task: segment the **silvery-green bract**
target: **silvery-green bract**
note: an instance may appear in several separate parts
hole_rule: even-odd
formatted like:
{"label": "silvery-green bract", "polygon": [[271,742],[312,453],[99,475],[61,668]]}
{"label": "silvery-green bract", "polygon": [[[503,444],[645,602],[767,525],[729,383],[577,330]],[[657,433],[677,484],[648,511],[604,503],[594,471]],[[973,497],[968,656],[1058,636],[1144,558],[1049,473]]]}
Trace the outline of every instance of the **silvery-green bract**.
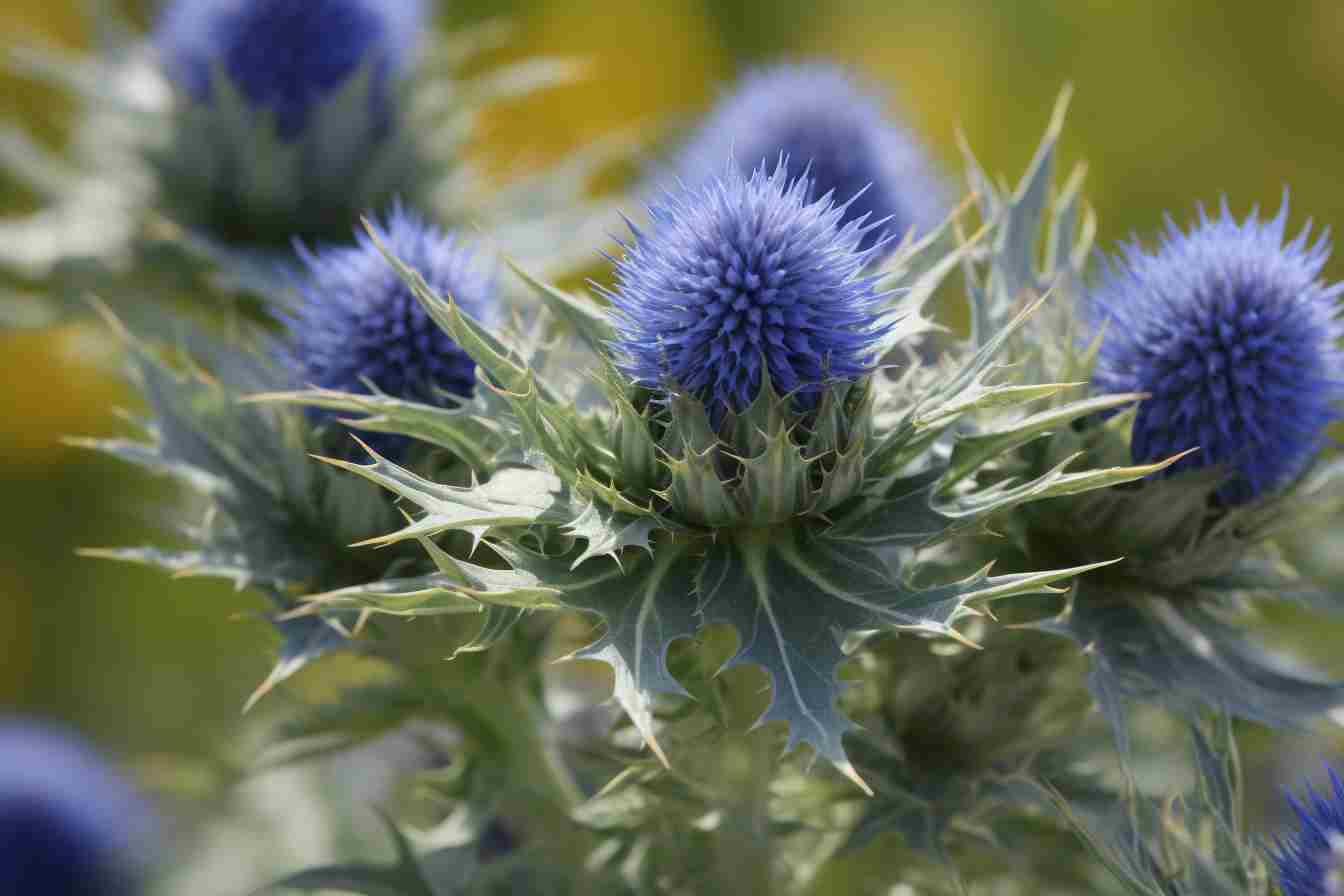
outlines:
{"label": "silvery-green bract", "polygon": [[[1163,800],[1138,791],[1132,770],[1127,768],[1128,789],[1123,798],[1085,807],[1071,802],[1057,789],[1050,793],[1058,809],[1082,839],[1086,852],[1098,861],[1121,891],[1132,896],[1269,896],[1273,892],[1263,847],[1248,832],[1242,798],[1242,769],[1230,717],[1219,714],[1209,722],[1190,722],[1195,787],[1169,788]],[[1112,892],[1099,887],[1083,892]],[[1297,896],[1286,887],[1282,896]],[[1163,763],[1173,765],[1169,754]]]}
{"label": "silvery-green bract", "polygon": [[[1305,419],[1271,424],[1297,472],[1275,489],[1232,505],[1223,499],[1228,473],[1215,466],[1188,469],[1121,488],[1033,504],[1001,520],[996,529],[1008,538],[984,542],[985,555],[1031,568],[1123,557],[1121,563],[1080,577],[1065,609],[1038,626],[1074,640],[1085,649],[1092,666],[1088,683],[1126,746],[1123,704],[1128,697],[1154,700],[1189,711],[1203,704],[1223,708],[1237,716],[1277,725],[1299,725],[1344,703],[1344,684],[1319,679],[1261,647],[1246,631],[1251,599],[1280,599],[1328,609],[1339,605],[1334,594],[1299,576],[1274,549],[1271,537],[1283,528],[1320,525],[1340,503],[1339,462],[1300,456],[1315,439],[1333,384],[1321,371],[1336,363],[1326,303],[1333,292],[1315,283],[1315,259],[1297,242],[1281,249],[1282,257],[1266,257],[1278,229],[1223,222],[1205,241],[1225,235],[1218,248],[1225,270],[1266,286],[1269,274],[1291,274],[1304,290],[1276,297],[1327,328],[1291,348],[1295,363],[1317,372],[1294,400],[1310,404]],[[1137,346],[1138,315],[1153,312],[1152,332],[1177,332],[1193,319],[1173,317],[1161,299],[1134,296],[1109,327],[1095,328],[1083,296],[1093,228],[1082,211],[1079,173],[1070,178],[1046,210],[1056,141],[1062,121],[1062,106],[1030,170],[1013,195],[1003,195],[971,162],[971,175],[985,217],[995,223],[989,249],[973,264],[969,287],[981,298],[972,328],[988,333],[1017,306],[1049,291],[1052,301],[1014,343],[1012,352],[1033,376],[1087,383],[1096,375],[1105,392],[1128,385],[1153,391],[1153,405],[1067,424],[1052,407],[1014,422],[1016,428],[1052,434],[1026,445],[1010,432],[990,430],[967,440],[968,459],[995,448],[1006,452],[976,476],[983,485],[1037,476],[1080,456],[1089,464],[1125,463],[1170,444],[1169,466],[1200,445],[1135,441],[1161,424],[1146,416],[1163,409],[1179,414],[1180,402],[1162,400],[1162,383],[1145,380],[1139,360],[1160,349],[1156,336]],[[1204,386],[1187,383],[1186,395],[1220,395],[1219,378],[1230,376],[1227,360],[1190,357],[1190,369],[1215,378]],[[1171,260],[1170,282],[1217,285],[1219,275]],[[1212,322],[1214,342],[1229,337],[1228,358],[1235,354],[1236,334]],[[1281,345],[1262,345],[1271,366],[1286,363]],[[1216,294],[1187,300],[1211,317]],[[1247,418],[1230,414],[1210,423],[1215,432]],[[1124,288],[1138,290],[1138,274],[1117,273]],[[1226,398],[1243,412],[1255,409],[1249,398]],[[1240,455],[1223,458],[1235,474]],[[1245,451],[1260,450],[1247,432]],[[1037,242],[1046,217],[1044,248]],[[1312,431],[1298,439],[1299,424]],[[1106,279],[1102,290],[1120,288]],[[1187,425],[1175,417],[1166,426]],[[1243,364],[1257,359],[1242,352]]]}
{"label": "silvery-green bract", "polygon": [[[1022,318],[1007,324],[983,346],[932,370],[919,366],[906,342],[926,327],[919,307],[958,256],[929,261],[930,272],[905,284],[905,274],[930,241],[897,255],[885,283],[858,295],[872,316],[860,331],[882,334],[863,351],[898,353],[892,367],[816,384],[816,400],[802,407],[777,391],[763,363],[760,386],[745,407],[733,405],[716,416],[699,395],[669,380],[651,388],[622,370],[621,321],[587,300],[530,280],[538,296],[587,348],[595,398],[581,400],[572,380],[548,374],[403,263],[390,257],[432,316],[481,367],[482,385],[508,405],[509,414],[486,421],[469,412],[377,408],[378,427],[396,431],[399,418],[433,421],[442,429],[505,423],[507,450],[489,467],[474,467],[480,482],[464,487],[434,483],[375,453],[370,463],[332,462],[388,489],[417,511],[407,526],[375,540],[386,546],[464,530],[482,544],[471,561],[434,550],[440,572],[415,584],[416,606],[423,612],[467,598],[500,608],[581,610],[603,619],[603,635],[576,655],[606,661],[616,672],[616,696],[652,747],[659,748],[653,710],[657,698],[685,693],[667,666],[668,647],[716,622],[736,631],[740,646],[726,665],[757,664],[769,674],[774,695],[761,720],[788,723],[788,745],[805,744],[852,776],[842,737],[853,726],[840,710],[838,669],[852,649],[873,632],[902,630],[952,638],[979,601],[1044,590],[1080,570],[1058,569],[992,577],[981,571],[959,580],[931,583],[915,548],[938,542],[1016,504],[1135,479],[1158,469],[1152,466],[1068,473],[1058,469],[1009,489],[972,489],[954,475],[955,426],[973,411],[1034,401],[1057,393],[1060,384],[1002,384],[994,359]],[[814,220],[834,221],[829,198],[807,215],[784,178],[761,175],[688,193],[685,219],[707,246],[724,232],[747,232],[764,208],[829,246],[842,281],[858,264],[843,254],[853,239],[815,228]],[[326,607],[405,612],[409,597],[351,589],[324,602]],[[687,268],[680,298],[688,314],[700,314],[694,303],[716,300],[695,286],[705,271]],[[368,400],[323,393],[308,400],[354,412],[370,407]],[[1066,419],[1128,402],[1109,398],[1070,405]],[[630,249],[625,263],[665,257],[660,251]],[[903,285],[910,287],[880,306],[871,298]]]}
{"label": "silvery-green bract", "polygon": [[377,490],[313,464],[307,455],[323,450],[324,441],[305,415],[290,408],[244,404],[244,396],[286,385],[285,372],[271,359],[217,343],[197,333],[174,353],[160,352],[126,337],[131,373],[153,415],[136,421],[140,438],[77,440],[73,443],[99,450],[170,480],[181,490],[167,523],[176,528],[173,542],[187,541],[188,548],[151,545],[87,550],[86,555],[155,566],[179,576],[221,578],[262,592],[273,605],[271,618],[283,640],[280,659],[258,696],[311,660],[345,643],[354,617],[289,617],[299,596],[376,580],[417,558],[393,554],[356,556],[347,549],[351,542],[374,536],[397,520],[396,510]]}

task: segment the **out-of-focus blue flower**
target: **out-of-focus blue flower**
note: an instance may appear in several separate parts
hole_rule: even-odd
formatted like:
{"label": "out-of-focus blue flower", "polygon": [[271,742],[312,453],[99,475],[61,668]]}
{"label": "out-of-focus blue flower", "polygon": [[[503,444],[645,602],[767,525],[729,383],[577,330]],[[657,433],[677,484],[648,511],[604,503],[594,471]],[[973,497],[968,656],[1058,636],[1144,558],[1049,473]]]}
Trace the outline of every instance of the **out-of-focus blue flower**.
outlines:
{"label": "out-of-focus blue flower", "polygon": [[1286,840],[1278,839],[1274,859],[1284,896],[1339,896],[1344,893],[1344,781],[1331,769],[1331,792],[1321,795],[1308,787],[1305,801],[1301,802],[1290,796],[1289,801],[1301,825],[1300,830]]}
{"label": "out-of-focus blue flower", "polygon": [[1231,475],[1218,494],[1227,503],[1243,503],[1271,490],[1301,470],[1321,445],[1326,425],[1337,415],[1333,404],[1341,397],[1341,355],[1335,344],[1342,332],[1335,319],[1337,299],[1344,286],[1324,284],[1319,277],[1329,252],[1325,237],[1310,242],[1307,228],[1285,245],[1286,205],[1274,219],[1262,222],[1253,213],[1239,223],[1224,206],[1215,220],[1201,210],[1198,224],[1186,234],[1170,221],[1157,252],[1149,252],[1137,244],[1126,245],[1091,295],[1089,312],[1096,328],[1106,327],[1093,381],[1102,392],[1146,392],[1152,396],[1140,404],[1131,437],[1134,460],[1148,463],[1196,446],[1201,450],[1169,469],[1224,465]]}
{"label": "out-of-focus blue flower", "polygon": [[948,210],[944,186],[924,148],[909,130],[887,116],[881,97],[861,87],[843,68],[826,64],[784,64],[750,73],[710,112],[705,122],[674,159],[671,172],[690,185],[720,176],[725,161],[732,156],[746,175],[763,163],[772,168],[782,156],[788,158],[790,180],[808,171],[812,181],[813,198],[833,191],[836,203],[848,203],[843,222],[867,215],[870,222],[884,222],[865,237],[865,248],[885,232],[902,239],[910,229],[920,233],[936,226]]}
{"label": "out-of-focus blue flower", "polygon": [[365,65],[372,65],[374,103],[386,103],[388,78],[405,69],[426,21],[424,0],[176,0],[166,7],[156,29],[156,42],[173,79],[190,95],[205,102],[211,98],[213,78],[222,73],[253,106],[275,114],[279,134],[289,137],[302,132],[312,105],[334,92]]}
{"label": "out-of-focus blue flower", "polygon": [[886,295],[875,288],[875,278],[861,274],[868,260],[885,243],[859,248],[870,228],[855,220],[840,224],[848,209],[825,198],[810,202],[811,184],[804,178],[791,181],[787,165],[779,164],[771,174],[762,165],[748,177],[728,165],[717,180],[668,192],[650,208],[650,231],[636,230],[617,266],[618,286],[608,294],[615,309],[618,334],[615,346],[626,373],[652,389],[672,384],[701,398],[716,421],[728,410],[743,410],[757,396],[765,371],[779,394],[795,393],[804,406],[813,402],[824,383],[857,379],[869,369],[882,328],[878,320]]}
{"label": "out-of-focus blue flower", "polygon": [[[296,379],[302,384],[349,392],[368,393],[368,385],[397,398],[442,404],[442,392],[467,398],[475,386],[475,363],[430,317],[367,234],[360,232],[354,245],[299,250],[306,272],[298,284],[301,302],[289,321],[292,340],[288,360]],[[430,287],[451,299],[473,317],[489,323],[497,317],[493,266],[480,263],[473,248],[429,223],[415,213],[397,206],[375,230],[387,249],[422,275]]]}
{"label": "out-of-focus blue flower", "polygon": [[134,892],[153,823],[150,811],[130,787],[91,748],[64,731],[27,722],[0,720],[0,893],[51,896],[125,896]]}

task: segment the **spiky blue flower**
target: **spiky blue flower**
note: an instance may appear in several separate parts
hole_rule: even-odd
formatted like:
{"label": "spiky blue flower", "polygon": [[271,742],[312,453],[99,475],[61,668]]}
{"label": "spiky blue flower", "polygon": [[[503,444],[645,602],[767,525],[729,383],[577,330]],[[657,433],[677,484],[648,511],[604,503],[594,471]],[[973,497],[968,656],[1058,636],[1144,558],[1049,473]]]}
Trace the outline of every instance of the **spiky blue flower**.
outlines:
{"label": "spiky blue flower", "polygon": [[673,173],[690,184],[716,178],[730,154],[747,174],[762,164],[773,167],[782,155],[788,159],[790,180],[809,172],[815,197],[833,191],[836,202],[849,203],[842,221],[868,216],[868,221],[885,223],[865,237],[865,248],[885,232],[902,239],[910,229],[920,233],[936,226],[947,212],[946,190],[932,162],[914,134],[888,116],[879,93],[861,86],[851,74],[838,66],[816,63],[779,65],[749,73],[720,101],[672,163]]}
{"label": "spiky blue flower", "polygon": [[1134,460],[1148,463],[1197,446],[1199,451],[1168,470],[1218,465],[1230,473],[1218,496],[1227,503],[1242,503],[1270,491],[1301,470],[1319,448],[1341,393],[1340,327],[1335,320],[1337,299],[1344,286],[1323,284],[1320,274],[1329,252],[1325,236],[1309,242],[1309,227],[1285,244],[1286,205],[1275,218],[1261,222],[1253,212],[1239,223],[1224,206],[1215,220],[1201,210],[1198,223],[1187,234],[1170,221],[1156,252],[1131,243],[1111,265],[1090,298],[1090,317],[1105,334],[1092,381],[1103,392],[1145,392],[1152,396],[1140,404],[1131,437]]}
{"label": "spiky blue flower", "polygon": [[730,164],[719,179],[667,192],[650,207],[650,230],[637,230],[617,266],[617,287],[607,294],[615,309],[618,334],[615,345],[625,372],[653,390],[672,384],[699,397],[716,420],[726,411],[745,409],[759,392],[765,371],[778,394],[794,394],[806,406],[827,381],[854,381],[869,369],[883,328],[878,320],[887,294],[877,290],[874,277],[862,274],[868,260],[884,243],[859,248],[872,228],[856,220],[841,224],[849,209],[826,198],[810,201],[811,183],[805,178],[793,179],[782,162],[770,173],[761,165],[748,178]]}
{"label": "spiky blue flower", "polygon": [[156,29],[156,42],[172,77],[190,96],[205,102],[211,98],[216,72],[225,75],[242,96],[256,108],[274,114],[279,134],[290,138],[304,129],[311,106],[336,90],[365,65],[373,65],[372,101],[386,103],[388,79],[404,69],[426,21],[424,0],[176,0],[166,7]]}
{"label": "spiky blue flower", "polygon": [[0,892],[49,896],[128,896],[136,888],[136,852],[144,853],[141,839],[153,828],[149,810],[130,787],[88,746],[64,731],[28,722],[0,720]]}
{"label": "spiky blue flower", "polygon": [[1290,796],[1289,802],[1300,823],[1300,829],[1286,840],[1277,839],[1277,850],[1273,856],[1284,896],[1344,896],[1344,781],[1330,769],[1331,792],[1321,795],[1309,786],[1304,803]]}
{"label": "spiky blue flower", "polygon": [[[297,286],[301,302],[289,321],[292,340],[288,360],[295,378],[302,384],[349,392],[368,393],[369,386],[394,397],[441,404],[442,393],[465,397],[473,394],[475,365],[468,355],[437,326],[366,233],[360,232],[354,245],[327,247],[312,251],[300,246],[299,255],[307,270]],[[374,228],[383,244],[396,256],[419,271],[429,285],[481,321],[495,319],[495,282],[492,266],[480,263],[473,247],[430,224],[416,213],[397,206]]]}

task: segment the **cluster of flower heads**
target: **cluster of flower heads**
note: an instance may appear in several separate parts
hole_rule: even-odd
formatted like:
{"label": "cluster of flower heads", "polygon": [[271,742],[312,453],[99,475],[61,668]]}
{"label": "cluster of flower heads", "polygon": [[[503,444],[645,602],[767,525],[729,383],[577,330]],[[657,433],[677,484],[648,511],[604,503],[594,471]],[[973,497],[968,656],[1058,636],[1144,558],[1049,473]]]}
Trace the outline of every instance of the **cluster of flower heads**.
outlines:
{"label": "cluster of flower heads", "polygon": [[899,240],[911,231],[922,233],[935,227],[947,213],[946,191],[937,170],[915,136],[887,114],[881,95],[860,85],[852,74],[834,64],[783,64],[749,73],[718,103],[692,137],[680,149],[670,166],[672,173],[687,183],[698,184],[719,178],[726,159],[733,158],[745,175],[763,164],[772,167],[783,158],[791,181],[809,177],[809,199],[832,193],[836,202],[844,206],[841,223],[860,218],[879,225],[863,234],[861,245],[868,248],[886,233]]}
{"label": "cluster of flower heads", "polygon": [[628,376],[651,389],[683,389],[701,399],[716,421],[727,412],[744,410],[756,397],[766,377],[778,395],[793,395],[803,405],[811,404],[826,382],[855,380],[871,367],[880,335],[879,311],[889,296],[876,287],[876,277],[862,272],[882,242],[859,248],[873,227],[857,219],[842,224],[848,207],[826,197],[812,199],[809,179],[792,177],[782,163],[771,172],[762,164],[748,176],[729,166],[719,179],[670,191],[651,206],[649,231],[637,229],[617,267],[618,286],[607,293],[615,310],[619,334],[614,347]]}
{"label": "cluster of flower heads", "polygon": [[1323,237],[1311,243],[1307,229],[1285,244],[1286,207],[1267,222],[1251,214],[1239,223],[1225,207],[1216,219],[1201,212],[1198,224],[1187,233],[1170,223],[1157,252],[1132,243],[1109,265],[1104,278],[1091,295],[1089,311],[1096,329],[1105,328],[1093,382],[1102,393],[1142,392],[1150,395],[1139,407],[1131,438],[1134,460],[1149,463],[1197,446],[1200,450],[1167,471],[1218,465],[1231,473],[1218,495],[1227,503],[1241,503],[1272,491],[1301,470],[1322,445],[1325,426],[1338,415],[1334,405],[1344,394],[1344,359],[1336,344],[1342,333],[1336,318],[1336,303],[1344,285],[1327,286],[1320,278],[1329,250]]}
{"label": "cluster of flower heads", "polygon": [[155,824],[148,806],[93,750],[67,732],[27,721],[0,721],[0,892],[49,896],[129,896],[136,891],[137,873]]}
{"label": "cluster of flower heads", "polygon": [[219,77],[224,77],[254,108],[274,114],[278,133],[290,138],[302,130],[315,103],[334,92],[365,66],[372,66],[372,102],[386,103],[389,78],[404,71],[425,25],[426,10],[422,0],[179,0],[166,6],[156,29],[156,42],[171,76],[181,89],[198,101],[211,102]]}
{"label": "cluster of flower heads", "polygon": [[[474,363],[431,319],[383,255],[373,238],[361,232],[353,243],[299,252],[306,269],[297,286],[301,301],[290,322],[294,341],[289,360],[296,382],[344,392],[367,392],[370,387],[391,396],[440,404],[443,393],[469,397],[475,384]],[[433,290],[450,297],[476,319],[491,323],[496,315],[494,272],[490,265],[482,263],[473,247],[427,222],[421,215],[398,206],[372,228],[386,249],[419,271]]]}
{"label": "cluster of flower heads", "polygon": [[1332,769],[1329,774],[1332,791],[1322,795],[1308,787],[1305,803],[1289,798],[1300,825],[1300,830],[1288,840],[1279,839],[1274,858],[1284,896],[1341,896],[1344,892],[1344,781]]}

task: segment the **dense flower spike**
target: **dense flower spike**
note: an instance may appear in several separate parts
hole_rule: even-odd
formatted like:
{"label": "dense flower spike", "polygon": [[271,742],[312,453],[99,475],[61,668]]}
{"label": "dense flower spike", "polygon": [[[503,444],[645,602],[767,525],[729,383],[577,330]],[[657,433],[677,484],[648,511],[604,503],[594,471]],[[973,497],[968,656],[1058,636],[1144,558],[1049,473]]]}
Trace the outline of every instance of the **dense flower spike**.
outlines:
{"label": "dense flower spike", "polygon": [[1341,896],[1344,892],[1344,781],[1331,769],[1330,774],[1332,792],[1322,796],[1309,787],[1305,805],[1290,797],[1290,802],[1301,823],[1301,830],[1286,841],[1278,840],[1278,849],[1273,858],[1277,866],[1280,885],[1285,896]]}
{"label": "dense flower spike", "polygon": [[1170,222],[1158,251],[1149,252],[1134,243],[1126,247],[1092,295],[1089,310],[1096,328],[1106,327],[1093,382],[1103,392],[1146,392],[1152,396],[1141,405],[1133,428],[1132,450],[1135,461],[1150,462],[1196,446],[1201,450],[1170,469],[1225,465],[1232,476],[1219,493],[1224,502],[1242,503],[1275,488],[1300,470],[1321,445],[1324,429],[1336,414],[1332,404],[1341,397],[1341,356],[1336,346],[1341,330],[1335,320],[1336,300],[1344,286],[1326,286],[1319,277],[1329,251],[1324,237],[1310,243],[1308,229],[1284,244],[1286,206],[1275,218],[1262,222],[1253,214],[1238,223],[1225,206],[1215,220],[1201,212],[1198,225],[1186,234]]}
{"label": "dense flower spike", "polygon": [[130,787],[113,773],[97,755],[66,733],[24,722],[0,721],[0,892],[68,896],[121,896],[134,892],[135,872],[132,856],[145,845],[136,838],[145,836],[151,825],[149,813]]}
{"label": "dense flower spike", "polygon": [[217,73],[225,75],[248,102],[275,115],[279,134],[292,137],[303,129],[311,106],[340,87],[366,64],[374,65],[374,101],[385,102],[387,77],[404,68],[425,21],[423,0],[177,0],[166,8],[157,27],[157,43],[178,86],[200,101],[209,100]]}
{"label": "dense flower spike", "polygon": [[673,166],[674,173],[688,183],[699,183],[719,175],[730,153],[747,174],[763,163],[772,166],[783,156],[788,159],[790,179],[810,173],[814,198],[833,191],[835,201],[849,204],[842,221],[868,216],[870,222],[885,222],[865,237],[865,247],[885,232],[902,239],[910,229],[920,233],[937,225],[947,210],[945,191],[935,168],[914,136],[887,116],[881,97],[860,87],[844,69],[826,64],[788,64],[752,72],[714,108],[701,128],[683,147]]}
{"label": "dense flower spike", "polygon": [[[474,362],[433,322],[367,234],[360,233],[355,245],[299,252],[308,271],[298,287],[303,301],[290,322],[293,339],[290,362],[296,379],[302,384],[349,392],[368,392],[368,385],[394,397],[436,403],[441,392],[468,397],[474,388]],[[416,213],[398,207],[387,216],[385,224],[375,227],[381,241],[396,255],[412,264],[435,290],[450,297],[476,319],[493,319],[495,282],[491,266],[479,263],[473,248],[427,222]]]}
{"label": "dense flower spike", "polygon": [[716,420],[726,411],[743,409],[757,396],[765,372],[780,395],[794,393],[807,405],[826,382],[855,380],[869,368],[882,329],[877,319],[888,296],[875,287],[875,278],[862,275],[866,262],[883,242],[860,248],[871,227],[856,220],[841,225],[848,208],[826,199],[810,200],[811,186],[807,178],[791,179],[788,166],[782,163],[771,173],[759,166],[749,177],[728,166],[720,179],[668,192],[650,208],[651,230],[637,230],[617,268],[618,286],[609,296],[616,310],[618,333],[615,346],[629,375],[653,389],[673,384],[700,397]]}

